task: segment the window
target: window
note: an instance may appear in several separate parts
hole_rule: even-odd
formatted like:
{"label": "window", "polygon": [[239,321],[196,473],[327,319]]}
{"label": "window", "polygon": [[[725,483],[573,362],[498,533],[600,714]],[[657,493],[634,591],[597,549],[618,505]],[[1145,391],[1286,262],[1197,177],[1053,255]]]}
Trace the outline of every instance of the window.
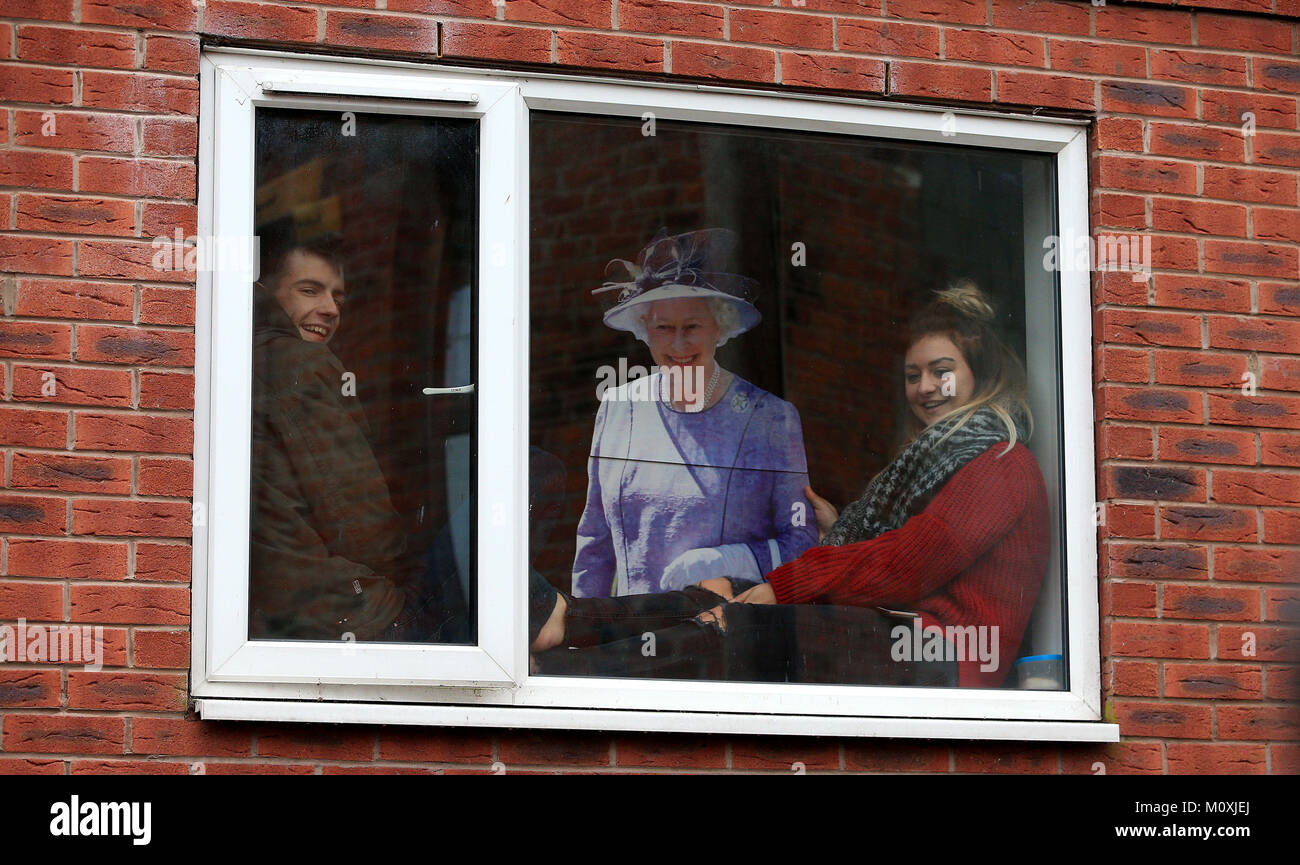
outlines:
{"label": "window", "polygon": [[[220,267],[200,274],[200,370],[195,495],[209,519],[195,530],[195,692],[205,717],[681,730],[1114,739],[1100,720],[1087,274],[1045,267],[1044,249],[1056,237],[1086,236],[1084,133],[1080,124],[747,92],[224,52],[204,56],[200,238],[257,237],[260,273]],[[623,608],[726,573],[729,592],[771,584],[788,595],[819,536],[817,509],[803,487],[844,508],[826,562],[944,502],[948,481],[998,436],[974,421],[951,431],[968,455],[954,465],[913,444],[906,478],[892,458],[946,408],[979,397],[993,376],[964,367],[952,341],[917,355],[904,327],[945,285],[975,285],[997,312],[991,327],[1026,367],[1033,436],[1016,452],[1034,486],[997,538],[1020,532],[1017,551],[916,534],[909,554],[932,546],[900,581],[932,579],[962,552],[993,581],[912,593],[853,585],[780,606],[724,607],[713,617]],[[579,616],[623,617],[587,630],[581,648],[529,652],[558,588]],[[864,488],[884,469],[887,484],[912,490],[906,508]],[[998,495],[988,480],[971,484],[983,497]]]}

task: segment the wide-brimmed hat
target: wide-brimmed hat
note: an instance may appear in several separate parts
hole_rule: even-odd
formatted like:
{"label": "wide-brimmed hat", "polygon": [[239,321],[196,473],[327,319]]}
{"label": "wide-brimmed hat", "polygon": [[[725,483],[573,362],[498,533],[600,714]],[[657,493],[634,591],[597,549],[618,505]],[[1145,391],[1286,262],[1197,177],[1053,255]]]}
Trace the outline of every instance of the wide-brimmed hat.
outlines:
{"label": "wide-brimmed hat", "polygon": [[630,279],[626,281],[608,280],[592,294],[618,291],[617,303],[604,313],[604,323],[612,328],[636,333],[646,304],[661,300],[718,298],[731,304],[737,313],[738,323],[720,334],[720,342],[747,331],[759,323],[762,317],[751,301],[758,284],[755,280],[720,269],[736,246],[737,234],[727,229],[704,229],[671,236],[661,228],[652,241],[642,249],[635,263],[621,259],[612,260],[606,267],[607,278],[622,269]]}

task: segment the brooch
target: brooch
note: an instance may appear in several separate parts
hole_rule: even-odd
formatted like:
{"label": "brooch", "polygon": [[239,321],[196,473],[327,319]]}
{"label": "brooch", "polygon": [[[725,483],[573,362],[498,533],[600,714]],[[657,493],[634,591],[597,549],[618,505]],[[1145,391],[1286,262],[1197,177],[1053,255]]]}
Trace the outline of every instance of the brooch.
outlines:
{"label": "brooch", "polygon": [[733,396],[731,403],[733,411],[740,413],[746,411],[749,405],[749,396],[743,393],[738,393]]}

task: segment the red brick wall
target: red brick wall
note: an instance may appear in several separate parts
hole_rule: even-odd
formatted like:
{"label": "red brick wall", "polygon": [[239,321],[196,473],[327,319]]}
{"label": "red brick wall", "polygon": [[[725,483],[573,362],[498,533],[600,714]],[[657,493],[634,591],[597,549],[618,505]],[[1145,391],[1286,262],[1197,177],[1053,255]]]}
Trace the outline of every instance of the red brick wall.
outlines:
{"label": "red brick wall", "polygon": [[[617,0],[393,0],[377,11],[363,0],[313,4],[154,0],[0,0],[0,366],[5,490],[0,495],[0,619],[103,624],[107,667],[97,674],[47,665],[0,664],[0,772],[472,770],[643,768],[821,769],[940,772],[1091,772],[1099,760],[1109,772],[1296,772],[1300,767],[1295,660],[1300,546],[1300,153],[1296,0],[1228,0],[1147,4],[990,0],[805,0],[807,4]],[[1125,738],[1121,744],[1080,746],[428,730],[199,723],[187,714],[194,293],[184,273],[171,280],[150,268],[153,235],[194,230],[198,47],[207,38],[253,44],[493,65],[527,64],[808,88],[958,105],[1064,110],[1094,114],[1091,214],[1093,227],[1152,232],[1156,274],[1148,286],[1121,274],[1094,278],[1099,495],[1109,504],[1101,536],[1103,695]],[[42,395],[43,371],[56,372],[57,397]],[[42,137],[43,113],[54,112],[57,134]],[[1257,376],[1257,394],[1241,394],[1244,371]],[[1243,655],[1243,632],[1255,634],[1257,654]],[[1255,114],[1255,135],[1241,134],[1244,111]]]}

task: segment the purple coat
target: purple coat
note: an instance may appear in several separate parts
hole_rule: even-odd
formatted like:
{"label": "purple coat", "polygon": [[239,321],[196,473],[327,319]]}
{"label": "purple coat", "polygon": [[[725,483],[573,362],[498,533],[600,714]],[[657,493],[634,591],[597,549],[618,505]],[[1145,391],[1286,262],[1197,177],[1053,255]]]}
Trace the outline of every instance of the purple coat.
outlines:
{"label": "purple coat", "polygon": [[815,518],[803,491],[809,479],[798,411],[789,403],[736,376],[718,403],[699,413],[676,412],[659,400],[635,399],[639,395],[659,393],[657,375],[606,391],[597,414],[588,468],[589,484],[586,507],[579,523],[573,581],[574,596],[589,597],[661,592],[663,569],[680,554],[691,549],[743,542],[753,555],[762,575],[797,557],[816,542]]}

